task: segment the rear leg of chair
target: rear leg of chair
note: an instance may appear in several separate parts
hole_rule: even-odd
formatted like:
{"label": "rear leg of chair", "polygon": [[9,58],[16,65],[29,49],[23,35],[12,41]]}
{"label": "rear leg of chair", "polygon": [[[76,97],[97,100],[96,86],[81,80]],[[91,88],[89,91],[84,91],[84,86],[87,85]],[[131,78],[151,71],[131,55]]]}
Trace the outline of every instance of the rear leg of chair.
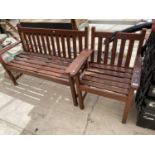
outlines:
{"label": "rear leg of chair", "polygon": [[132,103],[133,91],[132,87],[129,92],[128,98],[126,102],[123,115],[122,122],[122,123],[126,123],[128,116],[128,114],[130,110]]}
{"label": "rear leg of chair", "polygon": [[78,104],[76,92],[73,78],[69,76],[70,85],[72,97],[73,101],[75,106],[78,106]]}
{"label": "rear leg of chair", "polygon": [[83,99],[82,94],[82,90],[81,92],[80,85],[79,76],[76,76],[76,84],[78,96],[79,102],[79,106],[81,110],[84,109]]}
{"label": "rear leg of chair", "polygon": [[3,65],[4,68],[11,80],[15,86],[18,85],[18,84],[15,77],[13,75],[10,70],[9,70]]}

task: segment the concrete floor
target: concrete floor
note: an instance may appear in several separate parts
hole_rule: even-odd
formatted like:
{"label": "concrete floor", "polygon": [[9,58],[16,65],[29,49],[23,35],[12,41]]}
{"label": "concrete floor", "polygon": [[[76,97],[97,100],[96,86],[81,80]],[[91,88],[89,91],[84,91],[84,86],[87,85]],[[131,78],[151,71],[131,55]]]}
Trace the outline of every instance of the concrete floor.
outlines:
{"label": "concrete floor", "polygon": [[48,81],[33,77],[25,75],[18,80],[19,86],[14,86],[9,79],[5,76],[4,71],[2,67],[0,67],[0,134],[155,134],[155,131],[138,127],[136,125],[136,113],[135,104],[133,104],[131,111],[129,115],[128,121],[125,125],[121,123],[121,120],[124,104],[114,100],[90,94],[87,95],[85,102],[85,108],[82,112],[79,108],[73,106],[69,87],[68,87]]}
{"label": "concrete floor", "polygon": [[[85,109],[81,110],[77,107],[74,106],[72,100],[70,92],[70,88],[65,86],[48,81],[33,77],[24,75],[18,80],[19,86],[14,86],[10,80],[5,75],[4,69],[0,65],[0,134],[23,134],[21,135],[30,134],[84,134],[149,134],[155,134],[155,131],[143,128],[136,126],[136,113],[135,104],[134,102],[130,113],[128,119],[127,124],[122,124],[121,122],[124,104],[118,101],[94,95],[90,94],[87,95],[85,101]],[[109,29],[109,26],[105,25],[102,27],[98,25],[97,29]],[[121,28],[128,27],[126,25]],[[117,29],[116,28],[113,24],[113,28]]]}

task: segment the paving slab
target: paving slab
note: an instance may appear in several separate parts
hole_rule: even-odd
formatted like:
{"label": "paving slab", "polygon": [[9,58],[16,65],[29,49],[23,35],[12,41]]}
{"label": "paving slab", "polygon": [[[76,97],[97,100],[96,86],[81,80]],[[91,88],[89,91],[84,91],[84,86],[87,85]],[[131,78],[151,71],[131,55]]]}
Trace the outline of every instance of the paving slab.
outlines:
{"label": "paving slab", "polygon": [[18,135],[22,133],[24,135],[30,135],[34,134],[26,130],[24,130],[21,128],[17,126],[15,126],[15,125],[5,121],[1,120],[0,121],[0,135]]}
{"label": "paving slab", "polygon": [[147,129],[146,129],[136,126],[136,113],[135,104],[133,103],[128,119],[126,124],[122,124],[121,122],[123,111],[124,106],[121,102],[103,97],[99,97],[99,98],[94,107],[94,109],[91,114],[90,116],[86,134],[120,134],[118,135],[126,134],[124,135],[132,134],[130,135],[137,134],[143,134],[141,135],[150,134],[155,134],[155,131]]}

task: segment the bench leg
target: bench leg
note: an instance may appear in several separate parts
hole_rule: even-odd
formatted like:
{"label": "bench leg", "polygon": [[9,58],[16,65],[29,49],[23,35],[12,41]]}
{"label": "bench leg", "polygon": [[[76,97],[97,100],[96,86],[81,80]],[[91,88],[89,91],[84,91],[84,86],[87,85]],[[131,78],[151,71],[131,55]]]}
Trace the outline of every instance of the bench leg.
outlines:
{"label": "bench leg", "polygon": [[79,76],[76,76],[76,84],[78,96],[79,101],[79,105],[80,109],[84,109],[84,105],[83,101],[82,92],[80,89],[80,85]]}
{"label": "bench leg", "polygon": [[130,88],[128,97],[124,110],[122,121],[122,123],[126,123],[128,116],[128,114],[130,110],[132,103],[133,94],[133,90],[134,89]]}
{"label": "bench leg", "polygon": [[3,66],[4,68],[11,80],[15,86],[18,85],[18,84],[15,77],[13,75],[10,70],[8,70],[5,66],[4,64]]}
{"label": "bench leg", "polygon": [[71,91],[72,96],[73,100],[75,106],[78,106],[77,97],[75,87],[73,78],[69,76],[70,85]]}

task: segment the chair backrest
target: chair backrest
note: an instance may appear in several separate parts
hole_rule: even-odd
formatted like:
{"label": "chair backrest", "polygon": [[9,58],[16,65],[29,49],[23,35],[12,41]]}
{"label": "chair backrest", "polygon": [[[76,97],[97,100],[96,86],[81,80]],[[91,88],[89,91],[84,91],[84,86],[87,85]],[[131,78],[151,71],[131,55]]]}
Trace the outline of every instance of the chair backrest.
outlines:
{"label": "chair backrest", "polygon": [[21,25],[16,26],[18,27],[19,34],[22,42],[24,51],[27,52],[39,53],[41,54],[50,55],[67,58],[74,59],[83,49],[87,49],[88,47],[88,28],[84,28],[86,29],[84,31],[72,30],[65,30],[51,29],[31,28],[22,27]]}
{"label": "chair backrest", "polygon": [[[138,54],[140,54],[141,48],[142,48],[146,30],[143,30],[139,33],[131,33],[117,32],[115,35],[111,32],[102,32],[96,31],[94,27],[93,27],[91,31],[91,49],[95,51],[94,52],[91,57],[91,62],[95,62],[99,64],[102,64],[116,66],[129,68],[134,66],[135,60]],[[114,37],[111,42],[112,35]],[[132,59],[130,58],[134,58],[134,60]],[[134,55],[134,57],[131,56]]]}

